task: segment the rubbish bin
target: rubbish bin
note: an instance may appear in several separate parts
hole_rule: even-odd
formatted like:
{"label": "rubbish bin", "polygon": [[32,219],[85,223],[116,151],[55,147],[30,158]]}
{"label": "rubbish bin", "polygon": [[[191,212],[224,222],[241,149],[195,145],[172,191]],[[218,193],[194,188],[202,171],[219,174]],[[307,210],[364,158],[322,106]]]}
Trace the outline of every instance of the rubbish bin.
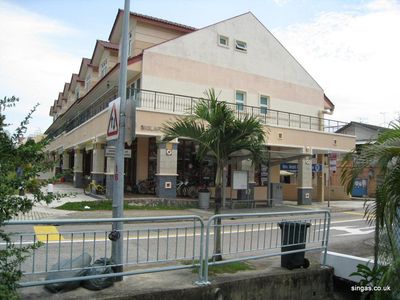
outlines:
{"label": "rubbish bin", "polygon": [[[281,230],[281,244],[282,246],[281,251],[286,252],[295,250],[304,249],[306,245],[307,229],[311,224],[306,222],[292,221],[285,221],[283,222],[279,222],[278,224]],[[310,264],[308,259],[304,257],[305,251],[288,254],[283,254],[281,257],[281,267],[284,267],[290,270],[301,267],[308,268]]]}
{"label": "rubbish bin", "polygon": [[200,190],[198,194],[199,204],[199,208],[202,209],[207,209],[209,208],[210,196],[210,192],[207,190]]}

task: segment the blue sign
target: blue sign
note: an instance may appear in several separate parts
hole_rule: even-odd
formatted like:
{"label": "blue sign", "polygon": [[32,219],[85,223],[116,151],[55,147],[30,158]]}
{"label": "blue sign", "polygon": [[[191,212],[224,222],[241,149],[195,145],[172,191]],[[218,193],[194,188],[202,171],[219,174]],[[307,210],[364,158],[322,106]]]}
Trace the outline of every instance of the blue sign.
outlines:
{"label": "blue sign", "polygon": [[[282,170],[291,172],[296,173],[298,172],[298,164],[296,163],[281,163],[280,165],[280,169]],[[316,172],[318,173],[322,172],[322,164],[312,164],[312,172]]]}

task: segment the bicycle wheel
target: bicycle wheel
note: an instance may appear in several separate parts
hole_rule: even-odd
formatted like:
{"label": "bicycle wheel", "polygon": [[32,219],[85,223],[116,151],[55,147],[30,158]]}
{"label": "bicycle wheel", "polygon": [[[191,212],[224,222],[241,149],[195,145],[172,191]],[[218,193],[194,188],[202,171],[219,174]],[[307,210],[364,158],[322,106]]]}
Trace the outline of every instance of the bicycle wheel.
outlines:
{"label": "bicycle wheel", "polygon": [[87,184],[89,185],[84,186],[83,190],[85,195],[90,195],[91,193],[91,184]]}
{"label": "bicycle wheel", "polygon": [[101,195],[105,195],[106,189],[104,186],[100,185],[96,185],[96,194]]}
{"label": "bicycle wheel", "polygon": [[197,187],[193,185],[193,186],[188,187],[188,196],[193,199],[197,198],[198,196],[198,194]]}
{"label": "bicycle wheel", "polygon": [[138,190],[139,194],[146,194],[148,189],[147,188],[146,183],[144,182],[140,182],[138,185]]}

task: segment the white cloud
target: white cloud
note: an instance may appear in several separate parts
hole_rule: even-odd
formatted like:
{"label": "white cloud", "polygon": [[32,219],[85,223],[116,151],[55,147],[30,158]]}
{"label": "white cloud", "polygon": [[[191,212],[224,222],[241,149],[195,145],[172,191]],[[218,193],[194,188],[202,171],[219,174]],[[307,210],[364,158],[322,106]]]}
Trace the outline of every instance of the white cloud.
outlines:
{"label": "white cloud", "polygon": [[398,83],[400,64],[399,54],[400,48],[400,7],[397,1],[380,0],[369,2],[362,7],[348,12],[324,12],[310,22],[273,30],[277,37],[321,85],[330,99],[336,104],[334,118],[348,121],[353,120],[366,122],[381,125],[384,121],[382,112],[386,112],[385,121],[387,122],[396,117],[400,111],[400,89]]}
{"label": "white cloud", "polygon": [[69,81],[72,72],[76,72],[79,65],[79,59],[61,48],[57,47],[57,39],[61,38],[65,39],[78,32],[57,21],[33,13],[16,6],[0,1],[0,26],[1,30],[0,39],[0,83],[0,97],[15,95],[20,98],[20,104],[7,115],[7,121],[15,124],[20,121],[27,112],[38,101],[40,105],[30,125],[30,132],[35,132],[39,127],[43,132],[49,125],[52,119],[47,115],[54,99],[58,96],[57,90],[62,91],[64,82]]}

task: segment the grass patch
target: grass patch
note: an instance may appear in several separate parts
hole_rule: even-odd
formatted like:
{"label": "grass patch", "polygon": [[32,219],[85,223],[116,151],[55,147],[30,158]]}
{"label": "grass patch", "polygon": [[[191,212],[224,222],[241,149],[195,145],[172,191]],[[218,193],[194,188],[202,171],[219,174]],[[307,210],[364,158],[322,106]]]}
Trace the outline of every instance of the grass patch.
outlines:
{"label": "grass patch", "polygon": [[[241,271],[254,270],[254,267],[250,265],[246,262],[232,262],[228,263],[215,265],[209,265],[208,271],[209,275],[213,275],[227,273],[232,273],[230,274],[236,273]],[[181,263],[185,265],[193,264],[192,263],[192,261],[182,261]],[[191,271],[194,273],[198,273],[198,268],[196,268]],[[197,260],[195,260],[195,264],[197,264],[200,262]],[[211,258],[209,261],[212,262]]]}
{"label": "grass patch", "polygon": [[[92,201],[70,202],[64,203],[63,205],[56,207],[58,209],[76,211],[85,211],[108,210],[112,210],[112,200],[99,200],[97,201]],[[194,208],[196,206],[180,205],[169,205],[157,204],[151,205],[147,204],[143,205],[138,205],[126,202],[124,204],[124,210],[181,210],[190,208]],[[85,205],[91,208],[89,209],[85,209]]]}

